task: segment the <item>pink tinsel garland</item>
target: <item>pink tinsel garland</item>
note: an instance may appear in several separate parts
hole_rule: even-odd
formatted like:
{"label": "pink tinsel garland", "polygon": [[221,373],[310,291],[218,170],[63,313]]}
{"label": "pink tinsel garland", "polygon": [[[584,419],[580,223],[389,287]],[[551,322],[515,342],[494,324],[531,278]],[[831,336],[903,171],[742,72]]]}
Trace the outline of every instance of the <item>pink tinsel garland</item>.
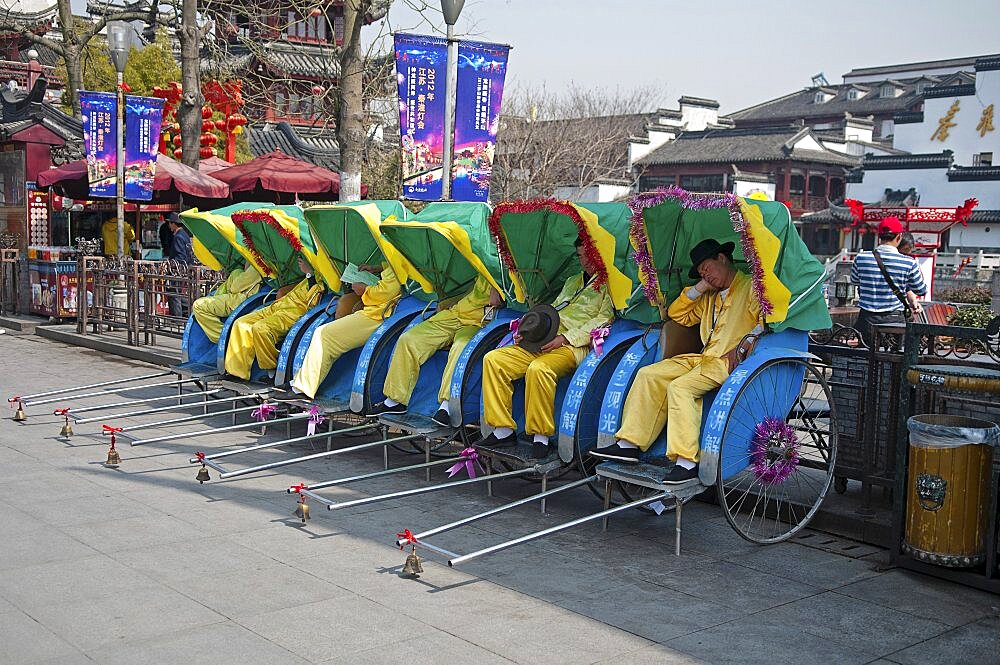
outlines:
{"label": "pink tinsel garland", "polygon": [[754,474],[767,485],[780,484],[789,478],[799,464],[799,446],[795,430],[783,420],[779,418],[767,417],[756,425],[750,444],[750,458]]}
{"label": "pink tinsel garland", "polygon": [[634,247],[634,257],[644,278],[644,291],[647,298],[652,304],[657,305],[657,271],[648,250],[648,240],[642,215],[646,209],[660,204],[669,199],[677,200],[683,208],[695,210],[724,208],[728,210],[733,229],[739,235],[742,251],[749,267],[754,294],[760,304],[762,313],[766,316],[774,312],[773,304],[767,299],[764,288],[764,270],[756,244],[749,230],[749,226],[743,216],[738,197],[733,194],[712,195],[692,194],[678,187],[673,186],[648,193],[638,194],[629,199],[628,204],[632,212],[630,232]]}

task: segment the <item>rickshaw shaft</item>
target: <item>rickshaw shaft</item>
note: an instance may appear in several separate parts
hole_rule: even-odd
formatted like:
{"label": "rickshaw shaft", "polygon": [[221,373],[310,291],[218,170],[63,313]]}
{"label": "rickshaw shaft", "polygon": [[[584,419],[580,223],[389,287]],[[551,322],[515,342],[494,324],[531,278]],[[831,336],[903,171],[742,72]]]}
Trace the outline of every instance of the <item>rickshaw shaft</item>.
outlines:
{"label": "rickshaw shaft", "polygon": [[[276,447],[287,444],[309,441],[318,439],[327,438],[333,435],[360,428],[365,426],[359,426],[341,430],[321,432],[294,438],[274,441],[222,452],[206,455],[204,459],[217,459],[252,451],[257,450]],[[202,460],[196,457],[190,458],[189,462],[193,464]]]}
{"label": "rickshaw shaft", "polygon": [[[392,439],[376,441],[340,449],[284,460],[224,473],[219,476],[223,479],[277,468],[301,462],[313,460],[380,446],[389,443],[423,437],[423,435],[408,435]],[[330,433],[324,433],[325,437]]]}
{"label": "rickshaw shaft", "polygon": [[122,432],[132,432],[140,430],[159,427],[167,425],[196,420],[201,420],[208,417],[240,413],[258,408],[255,404],[250,406],[240,407],[227,410],[213,412],[208,414],[196,414],[160,421],[152,422],[124,428]]}
{"label": "rickshaw shaft", "polygon": [[192,432],[187,432],[146,439],[140,439],[132,440],[129,444],[133,446],[205,435],[211,435],[231,431],[256,428],[288,423],[295,421],[302,420],[309,417],[309,413],[301,413],[284,418],[271,420],[259,421],[211,429]]}
{"label": "rickshaw shaft", "polygon": [[[558,487],[544,492],[520,499],[472,516],[414,535],[418,540],[445,532],[529,503],[572,489],[596,480],[599,476],[593,475]],[[396,540],[396,546],[404,545],[405,541]]]}
{"label": "rickshaw shaft", "polygon": [[26,404],[33,399],[82,390],[126,383],[134,381],[151,379],[173,374],[168,371],[159,373],[123,379],[84,385],[21,396],[22,401]]}
{"label": "rickshaw shaft", "polygon": [[[366,474],[316,483],[309,486],[310,489],[320,489],[326,487],[341,485],[362,480],[365,480],[407,471],[424,469],[446,464],[452,464],[467,459],[460,457],[454,457],[407,466],[383,470]],[[290,488],[287,493],[294,493]]]}
{"label": "rickshaw shaft", "polygon": [[433,492],[479,482],[501,479],[507,477],[522,475],[534,472],[534,468],[525,468],[499,474],[485,475],[453,482],[401,491],[389,494],[370,497],[329,505],[327,509],[332,510],[345,508],[399,498]]}
{"label": "rickshaw shaft", "polygon": [[[221,392],[224,389],[218,388],[209,390],[191,393],[184,393],[180,395],[171,395],[113,403],[77,408],[71,408],[70,415],[95,411],[105,410],[105,409],[170,400],[181,400],[187,397],[205,396]],[[111,416],[102,416],[83,420],[74,420],[78,423],[91,422],[97,420],[107,420]],[[201,405],[192,403],[187,406]],[[180,404],[172,406],[182,406]]]}
{"label": "rickshaw shaft", "polygon": [[497,552],[571,528],[587,522],[653,502],[667,497],[672,493],[664,491],[652,496],[641,499],[555,526],[480,550],[457,557],[448,561],[448,565],[452,567],[479,557]]}
{"label": "rickshaw shaft", "polygon": [[198,382],[194,379],[186,379],[188,380],[163,382],[123,388],[115,390],[97,391],[96,392],[56,397],[43,400],[35,401],[29,404],[25,402],[25,406],[37,406],[45,404],[85,398],[104,395],[116,394],[155,387],[170,386],[179,386],[186,383]]}
{"label": "rickshaw shaft", "polygon": [[[81,424],[98,420],[109,420],[119,418],[134,417],[156,413],[181,410],[185,408],[197,407],[201,407],[204,403],[196,403],[170,405],[141,410],[133,412],[125,412],[96,417],[75,420],[76,423]],[[212,400],[211,404],[220,405],[229,402],[233,402],[250,399],[254,399],[255,395],[239,395],[235,396]],[[214,415],[213,411],[202,415]]]}

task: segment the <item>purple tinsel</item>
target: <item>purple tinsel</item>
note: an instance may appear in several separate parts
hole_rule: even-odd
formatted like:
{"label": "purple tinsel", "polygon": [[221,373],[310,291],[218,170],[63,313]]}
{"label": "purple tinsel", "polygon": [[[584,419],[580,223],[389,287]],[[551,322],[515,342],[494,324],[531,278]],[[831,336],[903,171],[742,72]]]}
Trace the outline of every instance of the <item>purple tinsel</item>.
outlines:
{"label": "purple tinsel", "polygon": [[648,249],[648,238],[644,227],[643,213],[646,208],[658,205],[669,199],[677,200],[683,208],[694,210],[717,209],[728,208],[733,229],[739,236],[742,250],[749,267],[754,294],[760,304],[762,313],[767,316],[775,310],[766,296],[764,288],[764,271],[756,245],[741,210],[739,197],[731,193],[716,195],[692,194],[675,185],[652,192],[639,194],[630,198],[628,204],[633,213],[631,219],[630,238],[635,249],[634,258],[644,279],[643,289],[648,300],[655,305],[659,300],[656,268]]}
{"label": "purple tinsel", "polygon": [[[750,455],[754,474],[767,485],[781,484],[792,474],[799,464],[798,442],[795,430],[782,419],[768,417],[755,426],[750,446]],[[777,457],[772,452],[773,448],[781,451]]]}

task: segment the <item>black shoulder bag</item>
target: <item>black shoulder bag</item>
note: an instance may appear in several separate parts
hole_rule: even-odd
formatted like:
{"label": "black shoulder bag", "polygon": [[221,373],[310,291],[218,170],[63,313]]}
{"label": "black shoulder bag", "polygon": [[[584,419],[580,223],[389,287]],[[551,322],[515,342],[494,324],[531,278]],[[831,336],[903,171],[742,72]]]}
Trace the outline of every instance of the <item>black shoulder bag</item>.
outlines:
{"label": "black shoulder bag", "polygon": [[908,322],[913,321],[913,312],[904,294],[897,286],[892,279],[885,266],[876,248],[872,253],[882,275],[894,295],[900,302],[903,306],[903,310],[904,320]]}

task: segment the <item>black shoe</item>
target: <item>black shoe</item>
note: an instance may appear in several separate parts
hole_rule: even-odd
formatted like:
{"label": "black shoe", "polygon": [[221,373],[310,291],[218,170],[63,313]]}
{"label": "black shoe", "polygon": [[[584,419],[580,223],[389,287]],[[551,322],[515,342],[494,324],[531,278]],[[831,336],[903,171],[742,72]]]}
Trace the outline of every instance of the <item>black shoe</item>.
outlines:
{"label": "black shoe", "polygon": [[641,454],[641,450],[637,448],[623,448],[617,445],[613,445],[608,447],[592,450],[588,453],[594,457],[605,460],[635,464],[639,463],[639,458]]}
{"label": "black shoe", "polygon": [[549,456],[550,447],[548,443],[534,442],[532,444],[532,454],[531,452],[532,459],[543,460]]}
{"label": "black shoe", "polygon": [[388,406],[383,402],[382,402],[373,406],[368,410],[367,415],[372,416],[376,416],[386,414],[403,414],[407,412],[407,405],[401,404],[397,404],[393,406]]}
{"label": "black shoe", "polygon": [[449,412],[444,409],[440,409],[432,416],[432,420],[436,423],[444,427],[451,427],[452,425],[450,416]]}
{"label": "black shoe", "polygon": [[518,441],[516,433],[512,433],[504,438],[498,438],[492,431],[479,445],[489,448],[493,448],[512,447],[516,445]]}
{"label": "black shoe", "polygon": [[681,484],[698,478],[698,469],[697,464],[694,468],[687,469],[675,464],[673,468],[664,476],[661,482],[665,484]]}

